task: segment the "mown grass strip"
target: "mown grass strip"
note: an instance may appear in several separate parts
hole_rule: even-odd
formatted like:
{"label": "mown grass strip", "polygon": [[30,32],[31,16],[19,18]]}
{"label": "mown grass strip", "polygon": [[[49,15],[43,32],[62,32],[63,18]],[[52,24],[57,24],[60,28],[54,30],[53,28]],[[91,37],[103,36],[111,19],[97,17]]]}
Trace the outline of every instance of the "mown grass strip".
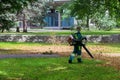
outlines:
{"label": "mown grass strip", "polygon": [[[0,35],[37,35],[41,36],[46,35],[67,35],[65,36],[72,34],[70,33],[74,33],[76,31],[74,30],[70,31],[72,30],[61,30],[57,31],[53,30],[52,31],[48,31],[36,32],[30,32],[28,31],[27,33],[19,32],[21,33],[14,32],[10,32],[0,33]],[[92,31],[86,31],[82,30],[81,33],[84,35],[107,35],[120,34],[120,30],[118,29],[114,29],[116,30],[106,31],[101,30],[99,31],[100,30]]]}

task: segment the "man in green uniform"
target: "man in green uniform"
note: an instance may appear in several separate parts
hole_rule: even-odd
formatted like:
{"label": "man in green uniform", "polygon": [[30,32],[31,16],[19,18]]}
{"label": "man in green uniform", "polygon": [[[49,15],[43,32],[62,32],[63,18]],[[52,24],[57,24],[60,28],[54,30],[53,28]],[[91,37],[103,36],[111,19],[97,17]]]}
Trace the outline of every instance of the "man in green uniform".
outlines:
{"label": "man in green uniform", "polygon": [[81,50],[82,46],[79,44],[81,44],[82,36],[80,32],[81,28],[79,27],[76,28],[76,30],[78,31],[70,36],[72,38],[74,49],[70,56],[69,61],[67,62],[72,63],[73,60],[75,56],[77,56],[77,60],[79,64],[80,63],[82,62],[81,57]]}

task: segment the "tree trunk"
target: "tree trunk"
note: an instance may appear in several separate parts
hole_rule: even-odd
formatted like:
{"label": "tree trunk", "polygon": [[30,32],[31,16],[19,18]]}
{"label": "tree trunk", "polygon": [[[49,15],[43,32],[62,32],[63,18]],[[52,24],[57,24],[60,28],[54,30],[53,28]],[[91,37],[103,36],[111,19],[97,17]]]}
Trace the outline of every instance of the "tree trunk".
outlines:
{"label": "tree trunk", "polygon": [[88,31],[89,29],[89,14],[87,17],[86,23],[87,21],[86,25]]}
{"label": "tree trunk", "polygon": [[27,28],[26,17],[24,13],[23,16],[24,14],[23,19],[23,32],[27,32]]}
{"label": "tree trunk", "polygon": [[20,31],[19,27],[16,27],[16,32],[20,32]]}
{"label": "tree trunk", "polygon": [[1,32],[3,33],[4,32],[4,28],[3,27]]}

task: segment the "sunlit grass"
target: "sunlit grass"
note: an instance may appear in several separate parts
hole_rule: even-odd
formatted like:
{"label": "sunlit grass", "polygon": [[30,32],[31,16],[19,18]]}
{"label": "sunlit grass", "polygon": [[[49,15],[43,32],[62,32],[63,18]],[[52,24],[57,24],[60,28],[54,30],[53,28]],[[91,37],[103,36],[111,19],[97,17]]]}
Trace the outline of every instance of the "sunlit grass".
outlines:
{"label": "sunlit grass", "polygon": [[[49,30],[45,31],[47,30],[40,32],[30,32],[28,31],[27,33],[19,32],[21,33],[15,32],[8,32],[0,33],[2,35],[12,35],[10,34],[15,35],[42,35],[40,36],[46,35],[69,35],[74,32],[76,31],[74,30],[63,30],[55,31],[57,30],[47,31]],[[81,33],[84,35],[109,35],[116,34],[120,34],[120,29],[114,29],[110,31],[97,30],[93,31],[86,31],[82,30]],[[54,33],[55,34],[53,34],[53,33]]]}
{"label": "sunlit grass", "polygon": [[116,70],[112,67],[107,67],[109,66],[104,67],[104,63],[105,64],[103,61],[83,59],[83,63],[77,63],[75,59],[73,62],[73,64],[68,64],[68,58],[64,57],[60,57],[58,58],[24,58],[6,59],[1,59],[0,62],[0,80],[112,80],[119,80],[120,72]]}

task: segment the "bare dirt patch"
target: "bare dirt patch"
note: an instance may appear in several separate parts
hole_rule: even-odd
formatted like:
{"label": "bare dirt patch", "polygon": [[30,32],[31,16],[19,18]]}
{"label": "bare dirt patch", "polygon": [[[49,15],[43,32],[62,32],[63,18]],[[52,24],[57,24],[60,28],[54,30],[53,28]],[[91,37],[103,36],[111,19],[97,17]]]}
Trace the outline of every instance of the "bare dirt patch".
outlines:
{"label": "bare dirt patch", "polygon": [[[13,47],[3,48],[5,49],[0,49],[0,53],[16,54],[25,54],[23,53],[27,54],[31,53],[30,54],[32,53],[33,54],[38,54],[46,52],[50,52],[57,53],[61,55],[67,55],[71,54],[71,53],[73,50],[73,46],[65,45],[42,45],[38,46],[37,44],[37,46],[33,46],[27,45],[29,46],[25,45],[16,45],[18,46],[11,48]],[[114,50],[106,46],[98,46],[100,45],[96,46],[97,45],[89,46],[90,45],[86,46],[89,50],[91,53],[99,53],[97,54],[102,53],[110,53],[115,52],[111,50]],[[82,51],[84,54],[86,52],[83,48]]]}
{"label": "bare dirt patch", "polygon": [[112,66],[119,70],[120,70],[120,53],[104,53],[106,54],[102,53],[104,54],[97,54],[93,55],[95,56],[95,59],[97,59],[101,60],[106,61],[104,65],[104,66],[109,67],[107,66]]}
{"label": "bare dirt patch", "polygon": [[[46,52],[52,52],[53,54],[55,53],[56,55],[56,53],[63,56],[69,56],[73,50],[73,46],[65,45],[47,45],[41,46],[41,45],[39,46],[16,46],[16,47],[15,49],[9,48],[4,49],[0,49],[0,53],[3,54],[1,53],[14,54],[40,54]],[[106,61],[105,65],[103,66],[113,66],[117,68],[118,69],[120,69],[120,54],[116,53],[110,53],[108,52],[112,50],[111,49],[107,47],[103,46],[102,47],[98,46],[87,46],[87,47],[93,55],[95,58],[95,60],[102,60]],[[85,50],[82,50],[82,57],[85,58],[90,58],[88,54],[87,54]],[[107,52],[109,53],[104,53]],[[95,53],[97,54],[94,54]]]}

